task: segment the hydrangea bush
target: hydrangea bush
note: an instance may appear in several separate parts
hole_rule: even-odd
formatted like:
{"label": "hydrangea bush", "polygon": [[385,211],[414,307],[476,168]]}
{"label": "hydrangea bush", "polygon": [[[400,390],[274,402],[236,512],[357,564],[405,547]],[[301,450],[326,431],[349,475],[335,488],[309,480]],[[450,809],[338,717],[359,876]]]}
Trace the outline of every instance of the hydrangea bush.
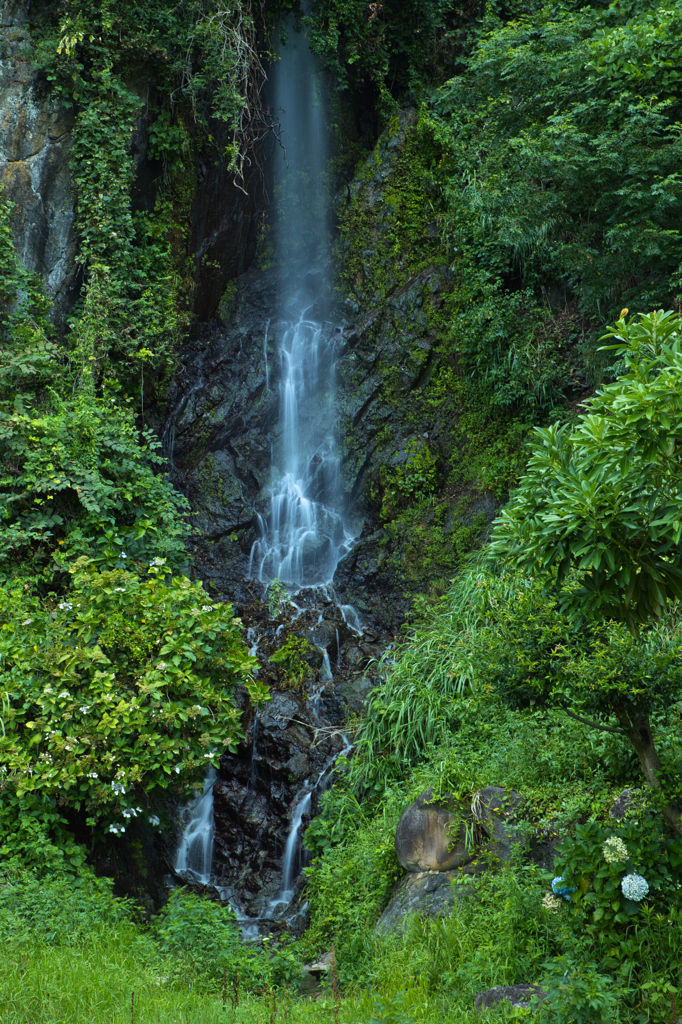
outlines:
{"label": "hydrangea bush", "polygon": [[657,807],[642,808],[637,820],[629,820],[607,829],[594,820],[576,826],[576,835],[562,843],[557,867],[562,873],[552,881],[552,891],[575,905],[572,919],[579,930],[584,930],[597,942],[608,946],[610,955],[620,957],[631,956],[634,951],[633,923],[646,903],[652,903],[660,914],[666,914],[678,903],[679,883],[682,878],[682,841],[665,830]]}
{"label": "hydrangea bush", "polygon": [[255,660],[249,656],[230,604],[209,604],[203,586],[184,577],[163,576],[157,559],[152,566],[137,566],[131,559],[121,560],[120,568],[102,572],[85,556],[71,567],[73,584],[68,601],[50,603],[26,596],[23,588],[0,593],[0,692],[3,696],[3,733],[0,737],[0,802],[6,809],[69,810],[85,817],[97,836],[121,836],[133,818],[144,817],[159,824],[153,813],[154,795],[171,788],[179,799],[202,780],[208,765],[216,764],[223,750],[233,749],[242,734],[233,695],[236,684],[244,685],[255,703],[266,699],[268,690],[251,676]]}

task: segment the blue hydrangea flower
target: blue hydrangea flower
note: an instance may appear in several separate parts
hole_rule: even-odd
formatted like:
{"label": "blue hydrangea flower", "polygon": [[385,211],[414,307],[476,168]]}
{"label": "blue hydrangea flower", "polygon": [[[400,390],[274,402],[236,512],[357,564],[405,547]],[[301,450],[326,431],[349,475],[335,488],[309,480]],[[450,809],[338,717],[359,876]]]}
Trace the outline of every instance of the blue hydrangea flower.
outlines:
{"label": "blue hydrangea flower", "polygon": [[638,902],[642,900],[649,893],[649,887],[645,878],[639,875],[633,873],[627,875],[622,879],[621,888],[624,896],[628,899]]}
{"label": "blue hydrangea flower", "polygon": [[551,884],[552,891],[557,895],[560,896],[569,901],[572,893],[576,892],[576,887],[571,887],[566,884],[566,880],[561,876],[557,876],[553,880]]}

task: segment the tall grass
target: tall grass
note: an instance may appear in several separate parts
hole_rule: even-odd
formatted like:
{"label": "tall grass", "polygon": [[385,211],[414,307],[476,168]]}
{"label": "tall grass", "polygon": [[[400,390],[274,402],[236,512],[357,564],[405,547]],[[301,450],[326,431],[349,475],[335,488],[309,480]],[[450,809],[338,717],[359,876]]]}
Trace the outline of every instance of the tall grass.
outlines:
{"label": "tall grass", "polygon": [[433,612],[428,622],[416,628],[379,663],[384,682],[368,703],[363,731],[358,744],[358,756],[350,769],[355,788],[362,789],[368,770],[374,776],[382,765],[398,759],[404,764],[417,764],[430,746],[443,744],[458,721],[462,695],[477,688],[476,664],[472,656],[477,633],[494,618],[498,611],[520,586],[531,585],[517,574],[499,574],[486,567],[477,566],[463,572]]}

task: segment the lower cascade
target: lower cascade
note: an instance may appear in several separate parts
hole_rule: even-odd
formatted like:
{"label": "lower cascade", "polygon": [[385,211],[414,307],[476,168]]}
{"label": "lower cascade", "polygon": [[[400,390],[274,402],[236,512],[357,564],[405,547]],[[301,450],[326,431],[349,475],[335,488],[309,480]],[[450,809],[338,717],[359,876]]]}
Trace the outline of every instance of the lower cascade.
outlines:
{"label": "lower cascade", "polygon": [[206,776],[203,791],[184,812],[188,821],[175,857],[174,868],[177,874],[191,881],[205,885],[210,884],[213,853],[214,828],[213,789],[217,776],[216,768],[211,768]]}

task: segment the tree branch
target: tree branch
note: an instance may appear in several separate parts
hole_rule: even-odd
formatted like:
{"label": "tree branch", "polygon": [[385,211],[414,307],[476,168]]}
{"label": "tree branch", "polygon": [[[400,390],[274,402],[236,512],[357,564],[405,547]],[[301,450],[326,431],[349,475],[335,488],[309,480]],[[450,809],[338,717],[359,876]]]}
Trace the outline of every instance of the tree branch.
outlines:
{"label": "tree branch", "polygon": [[628,737],[628,733],[624,729],[605,726],[576,714],[576,713],[564,708],[564,712],[570,717],[595,729]]}

